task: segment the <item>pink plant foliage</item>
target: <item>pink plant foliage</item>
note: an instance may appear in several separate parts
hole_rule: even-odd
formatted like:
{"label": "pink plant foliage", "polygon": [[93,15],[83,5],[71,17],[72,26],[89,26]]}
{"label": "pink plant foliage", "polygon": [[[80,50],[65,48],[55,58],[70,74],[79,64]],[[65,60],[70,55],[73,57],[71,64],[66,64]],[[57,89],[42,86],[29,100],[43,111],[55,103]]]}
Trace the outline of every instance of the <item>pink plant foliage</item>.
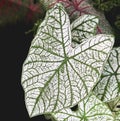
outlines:
{"label": "pink plant foliage", "polygon": [[40,5],[41,6],[40,4],[34,4],[34,0],[0,0],[0,18],[5,19],[3,18],[7,18],[8,22],[10,18],[12,22],[12,20],[14,21],[18,19],[18,18],[21,19],[22,19],[20,15],[22,15],[23,19],[27,21],[31,21],[37,17],[35,16],[39,16],[42,12]]}
{"label": "pink plant foliage", "polygon": [[[70,17],[76,12],[79,12],[79,15],[82,15],[83,12],[84,14],[90,14],[86,11],[90,6],[84,6],[83,7],[81,5],[84,2],[84,0],[56,0],[56,1],[49,5],[49,7],[51,7],[57,3],[59,3],[59,2],[63,3],[66,9],[69,9],[70,10],[71,9],[71,11],[69,12],[69,15]],[[72,8],[72,9],[71,8]]]}
{"label": "pink plant foliage", "polygon": [[[3,21],[16,21],[23,18],[26,22],[32,22],[30,21],[37,20],[43,13],[44,15],[44,13],[41,6],[43,4],[41,3],[34,4],[34,0],[0,0],[0,18],[2,18],[1,21],[3,18]],[[48,4],[48,8],[54,7],[53,6],[57,3],[62,3],[66,9],[70,17],[70,18],[74,18],[75,20],[75,18],[84,14],[91,14],[90,11],[91,6],[87,5],[88,4],[83,4],[87,1],[85,0],[48,0],[44,1]],[[101,31],[100,27],[97,27],[97,33],[102,33],[102,29]]]}
{"label": "pink plant foliage", "polygon": [[[85,0],[55,0],[55,1],[50,4],[49,3],[49,8],[53,7],[56,3],[62,3],[65,7],[67,11],[68,9],[68,13],[71,19],[73,15],[74,17],[74,13],[75,15],[77,12],[77,16],[80,16],[84,14],[91,14],[89,10],[91,7],[92,6],[86,5],[83,3],[87,1]],[[96,30],[97,28],[97,34],[101,34],[102,32],[101,28],[98,26],[97,26]]]}

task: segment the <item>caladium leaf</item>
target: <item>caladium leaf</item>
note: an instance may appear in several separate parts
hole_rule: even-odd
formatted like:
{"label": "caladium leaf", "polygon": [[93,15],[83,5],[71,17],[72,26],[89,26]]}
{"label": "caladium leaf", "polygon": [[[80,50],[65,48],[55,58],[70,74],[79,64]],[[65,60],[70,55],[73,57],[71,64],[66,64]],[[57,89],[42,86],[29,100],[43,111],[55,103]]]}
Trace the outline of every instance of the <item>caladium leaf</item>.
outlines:
{"label": "caladium leaf", "polygon": [[89,39],[80,45],[74,48],[71,47],[71,37],[70,24],[68,16],[61,4],[56,4],[56,6],[48,11],[46,15],[45,19],[40,25],[37,33],[31,45],[28,56],[23,65],[22,78],[22,84],[25,92],[25,96],[26,106],[31,117],[41,114],[45,114],[62,109],[65,107],[71,106],[77,103],[86,96],[93,87],[100,77],[104,62],[105,62],[112,47],[114,42],[114,38],[110,35],[98,35]]}
{"label": "caladium leaf", "polygon": [[102,102],[95,97],[97,96],[91,95],[89,96],[88,96],[82,101],[78,103],[78,109],[75,111],[73,111],[69,108],[62,110],[58,112],[52,113],[52,115],[56,120],[61,121],[113,121],[114,119],[112,113],[108,107]]}
{"label": "caladium leaf", "polygon": [[73,22],[72,22],[71,26],[72,34],[72,38],[73,42],[75,42],[79,43],[83,42],[84,39],[94,36],[96,33],[96,28],[98,24],[99,20],[98,17],[97,17],[93,15],[85,15],[81,16]]}
{"label": "caladium leaf", "polygon": [[98,96],[97,97],[103,101],[108,101],[112,100],[117,97],[120,96],[120,47],[116,48],[114,48],[110,54],[110,55],[106,64],[105,65],[104,70],[103,72],[100,80],[95,87],[94,92],[96,93],[94,94]]}

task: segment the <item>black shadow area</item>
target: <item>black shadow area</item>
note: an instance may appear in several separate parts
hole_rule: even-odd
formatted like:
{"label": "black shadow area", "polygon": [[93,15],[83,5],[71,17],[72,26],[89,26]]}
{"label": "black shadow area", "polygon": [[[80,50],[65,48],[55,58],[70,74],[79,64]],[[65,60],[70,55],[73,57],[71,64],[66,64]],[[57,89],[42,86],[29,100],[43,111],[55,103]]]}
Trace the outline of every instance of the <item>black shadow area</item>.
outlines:
{"label": "black shadow area", "polygon": [[24,33],[29,30],[34,26],[32,24],[18,23],[17,23],[13,25],[8,25],[1,27],[0,28],[0,47],[1,51],[0,52],[2,52],[0,60],[1,60],[1,85],[0,83],[1,87],[2,97],[0,95],[1,102],[2,100],[1,111],[1,116],[3,116],[2,120],[7,121],[45,121],[47,120],[43,117],[45,116],[39,116],[31,118],[29,118],[26,108],[24,100],[24,93],[23,89],[21,85],[21,79],[22,65],[27,55],[31,42],[33,38],[33,33],[27,34]]}

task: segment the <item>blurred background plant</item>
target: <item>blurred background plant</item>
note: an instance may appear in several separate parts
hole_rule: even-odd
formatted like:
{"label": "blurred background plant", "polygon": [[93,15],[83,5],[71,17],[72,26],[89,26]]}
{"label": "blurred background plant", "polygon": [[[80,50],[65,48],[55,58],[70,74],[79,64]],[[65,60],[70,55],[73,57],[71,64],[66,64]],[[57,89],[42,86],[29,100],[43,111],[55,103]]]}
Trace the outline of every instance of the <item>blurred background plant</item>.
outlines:
{"label": "blurred background plant", "polygon": [[43,6],[40,6],[42,5],[38,3],[37,0],[0,0],[0,26],[3,26],[10,23],[11,24],[15,23],[19,21],[23,21],[27,23],[36,22],[37,19],[40,18],[44,18],[44,10]]}
{"label": "blurred background plant", "polygon": [[96,9],[101,11],[104,12],[105,15],[107,20],[108,20],[113,30],[116,37],[116,41],[120,41],[120,0],[93,0],[94,4],[94,6]]}
{"label": "blurred background plant", "polygon": [[97,32],[100,33],[114,33],[115,37],[116,35],[116,40],[120,39],[120,12],[119,14],[120,8],[120,0],[0,0],[0,26],[3,26],[9,24],[13,24],[21,21],[27,23],[25,24],[31,23],[34,27],[26,33],[28,33],[32,31],[36,32],[38,26],[44,18],[46,11],[54,5],[55,3],[60,2],[64,5],[70,17],[71,22],[73,21],[80,16],[84,14],[93,14],[99,17],[100,19],[100,24],[98,27]]}

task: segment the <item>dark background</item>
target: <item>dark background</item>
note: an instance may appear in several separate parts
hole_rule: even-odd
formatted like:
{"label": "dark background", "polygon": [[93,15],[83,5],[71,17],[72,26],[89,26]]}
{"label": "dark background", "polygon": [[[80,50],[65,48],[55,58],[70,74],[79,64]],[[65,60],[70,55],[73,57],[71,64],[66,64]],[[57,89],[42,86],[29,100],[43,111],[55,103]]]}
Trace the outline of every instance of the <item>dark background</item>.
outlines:
{"label": "dark background", "polygon": [[[20,22],[15,24],[9,25],[5,25],[7,26],[0,27],[0,51],[2,56],[0,57],[1,63],[0,70],[1,68],[1,80],[0,78],[1,84],[0,83],[1,89],[0,87],[2,95],[1,97],[0,95],[1,107],[3,108],[0,108],[1,111],[0,116],[0,120],[3,121],[46,121],[44,117],[45,116],[38,116],[30,119],[27,112],[25,105],[24,98],[24,94],[23,89],[21,85],[21,79],[22,65],[27,55],[29,47],[30,47],[31,40],[33,39],[33,33],[27,34],[24,33],[29,30],[33,27],[33,24],[27,24],[23,22]],[[2,117],[3,115],[3,119]]]}
{"label": "dark background", "polygon": [[[18,22],[18,23],[10,25],[5,25],[7,26],[0,27],[0,53],[1,57],[0,55],[1,64],[0,69],[1,67],[1,80],[0,78],[1,84],[0,82],[1,88],[0,87],[2,95],[1,97],[0,95],[1,102],[2,100],[0,111],[1,109],[1,119],[3,115],[3,121],[46,121],[44,117],[45,116],[38,116],[30,119],[27,112],[25,105],[24,98],[24,93],[21,84],[21,79],[22,65],[27,55],[30,44],[33,38],[33,33],[25,34],[26,31],[30,30],[33,26],[33,24],[27,24],[23,22]],[[115,42],[115,46],[120,46],[120,39],[117,39]]]}

